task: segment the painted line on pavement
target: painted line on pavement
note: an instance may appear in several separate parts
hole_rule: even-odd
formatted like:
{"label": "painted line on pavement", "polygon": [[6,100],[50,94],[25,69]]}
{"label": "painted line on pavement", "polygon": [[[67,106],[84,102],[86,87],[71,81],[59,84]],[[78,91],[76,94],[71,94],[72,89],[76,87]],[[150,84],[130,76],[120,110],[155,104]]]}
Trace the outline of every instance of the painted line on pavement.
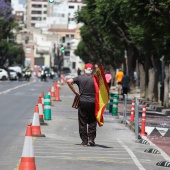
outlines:
{"label": "painted line on pavement", "polygon": [[31,82],[29,83],[23,84],[10,89],[0,92],[0,96],[2,94],[6,94],[10,92],[11,91],[24,86],[29,85],[35,82]]}
{"label": "painted line on pavement", "polygon": [[121,146],[125,148],[133,160],[137,167],[141,170],[146,170],[140,163],[136,156],[135,155],[124,143],[122,143],[124,142],[119,139],[116,140],[121,144]]}
{"label": "painted line on pavement", "polygon": [[160,148],[156,145],[150,140],[145,136],[142,136],[143,139],[149,141],[150,145],[151,145],[161,152],[161,154],[165,160],[170,161],[170,159],[169,155],[168,155]]}

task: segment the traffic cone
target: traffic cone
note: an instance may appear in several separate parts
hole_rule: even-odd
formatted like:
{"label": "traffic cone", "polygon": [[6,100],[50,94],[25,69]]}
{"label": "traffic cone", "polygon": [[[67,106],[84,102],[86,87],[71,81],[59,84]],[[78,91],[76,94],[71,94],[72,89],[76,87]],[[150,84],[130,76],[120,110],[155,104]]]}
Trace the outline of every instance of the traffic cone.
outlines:
{"label": "traffic cone", "polygon": [[51,90],[51,98],[53,102],[55,98],[55,85],[53,83]]}
{"label": "traffic cone", "polygon": [[50,102],[51,106],[54,106],[53,101],[51,95],[51,89],[49,87],[48,92],[49,96],[50,94]]}
{"label": "traffic cone", "polygon": [[143,105],[142,108],[142,125],[140,135],[142,136],[146,136],[145,128],[146,124],[146,105]]}
{"label": "traffic cone", "polygon": [[61,101],[60,98],[60,88],[61,87],[57,86],[55,88],[55,101]]}
{"label": "traffic cone", "polygon": [[36,170],[35,160],[34,155],[33,142],[32,133],[32,129],[31,124],[28,124],[25,136],[25,139],[23,148],[22,155],[19,167],[19,170]]}
{"label": "traffic cone", "polygon": [[44,110],[44,92],[42,92],[41,95],[42,102],[43,112]]}
{"label": "traffic cone", "polygon": [[48,124],[44,122],[43,113],[43,111],[42,98],[40,97],[39,96],[38,103],[39,117],[40,125],[46,125]]}
{"label": "traffic cone", "polygon": [[135,109],[135,100],[132,100],[131,111],[131,113],[130,120],[128,121],[133,122],[134,121]]}
{"label": "traffic cone", "polygon": [[39,115],[38,105],[36,105],[35,108],[33,120],[32,127],[32,135],[36,137],[45,137],[45,135],[41,134],[41,130],[40,126]]}

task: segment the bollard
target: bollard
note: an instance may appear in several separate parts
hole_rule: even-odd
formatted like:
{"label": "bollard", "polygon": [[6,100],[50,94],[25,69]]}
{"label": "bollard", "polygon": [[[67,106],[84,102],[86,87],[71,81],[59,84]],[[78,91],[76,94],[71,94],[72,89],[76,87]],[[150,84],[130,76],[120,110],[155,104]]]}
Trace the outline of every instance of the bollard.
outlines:
{"label": "bollard", "polygon": [[119,95],[115,94],[113,97],[113,105],[112,112],[112,116],[117,116],[118,106],[118,101]]}
{"label": "bollard", "polygon": [[[110,106],[110,100],[107,104],[106,109],[107,110],[109,110]],[[111,91],[109,94],[109,99],[111,96]]]}
{"label": "bollard", "polygon": [[51,120],[51,105],[50,98],[51,98],[49,94],[45,94],[44,97],[44,120]]}
{"label": "bollard", "polygon": [[142,124],[141,131],[140,135],[142,136],[146,136],[145,130],[146,122],[146,105],[143,105],[142,108]]}
{"label": "bollard", "polygon": [[131,111],[131,113],[130,120],[128,121],[133,122],[134,121],[135,107],[135,100],[132,100]]}
{"label": "bollard", "polygon": [[113,98],[114,94],[112,93],[110,93],[110,98],[109,109],[109,113],[112,113],[113,103]]}

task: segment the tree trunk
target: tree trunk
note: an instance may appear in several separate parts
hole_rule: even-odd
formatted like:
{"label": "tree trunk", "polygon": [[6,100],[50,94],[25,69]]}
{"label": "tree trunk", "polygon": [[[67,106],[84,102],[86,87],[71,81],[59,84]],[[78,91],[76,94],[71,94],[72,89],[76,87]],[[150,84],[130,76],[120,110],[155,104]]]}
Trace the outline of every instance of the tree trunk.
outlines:
{"label": "tree trunk", "polygon": [[140,81],[139,79],[140,82],[140,98],[145,98],[145,73],[143,65],[140,63],[139,62],[139,67],[138,65],[139,68]]}
{"label": "tree trunk", "polygon": [[149,80],[148,85],[147,99],[151,101],[153,101],[154,93],[154,88],[155,78],[154,73],[155,75],[154,70],[154,68],[152,67],[153,68],[149,68],[148,71],[148,77],[149,75],[148,80]]}
{"label": "tree trunk", "polygon": [[165,107],[169,107],[169,65],[165,65],[165,72],[164,87],[164,99],[163,106]]}

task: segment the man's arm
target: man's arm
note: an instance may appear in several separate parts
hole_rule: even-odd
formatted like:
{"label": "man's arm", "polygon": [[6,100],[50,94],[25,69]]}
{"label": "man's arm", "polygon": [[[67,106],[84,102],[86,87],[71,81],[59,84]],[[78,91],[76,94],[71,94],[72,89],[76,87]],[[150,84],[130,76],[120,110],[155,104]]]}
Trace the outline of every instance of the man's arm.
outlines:
{"label": "man's arm", "polygon": [[78,93],[73,85],[74,82],[72,78],[68,80],[67,79],[67,83],[69,87],[73,92],[74,93],[77,95],[79,95],[79,91]]}

